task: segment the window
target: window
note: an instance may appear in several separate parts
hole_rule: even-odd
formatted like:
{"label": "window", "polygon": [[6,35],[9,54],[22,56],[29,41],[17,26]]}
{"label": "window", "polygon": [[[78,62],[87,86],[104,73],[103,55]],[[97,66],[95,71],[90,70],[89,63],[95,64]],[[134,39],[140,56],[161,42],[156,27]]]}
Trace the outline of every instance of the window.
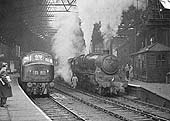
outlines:
{"label": "window", "polygon": [[168,63],[170,66],[170,53],[168,53]]}
{"label": "window", "polygon": [[94,51],[97,53],[102,53],[103,51],[103,49],[99,47],[96,47]]}
{"label": "window", "polygon": [[157,54],[156,61],[156,66],[159,67],[167,65],[166,64],[166,55],[164,54],[159,54],[158,56]]}

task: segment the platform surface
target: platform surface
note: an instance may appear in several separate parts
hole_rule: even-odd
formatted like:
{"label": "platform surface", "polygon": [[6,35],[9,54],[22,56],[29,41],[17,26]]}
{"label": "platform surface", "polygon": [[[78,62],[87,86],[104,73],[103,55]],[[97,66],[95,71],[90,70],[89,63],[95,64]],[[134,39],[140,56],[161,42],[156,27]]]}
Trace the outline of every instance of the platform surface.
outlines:
{"label": "platform surface", "polygon": [[129,81],[128,85],[137,87],[141,87],[145,89],[150,91],[151,92],[156,94],[168,100],[170,100],[170,84],[162,83],[148,83],[136,80],[133,79],[133,81]]}
{"label": "platform surface", "polygon": [[8,98],[7,103],[8,106],[6,108],[4,107],[0,107],[0,121],[51,121],[51,119],[44,114],[35,104],[31,102],[31,100],[27,97],[18,84],[17,79],[17,75],[10,75],[10,76],[12,79],[11,85],[12,87],[13,97]]}

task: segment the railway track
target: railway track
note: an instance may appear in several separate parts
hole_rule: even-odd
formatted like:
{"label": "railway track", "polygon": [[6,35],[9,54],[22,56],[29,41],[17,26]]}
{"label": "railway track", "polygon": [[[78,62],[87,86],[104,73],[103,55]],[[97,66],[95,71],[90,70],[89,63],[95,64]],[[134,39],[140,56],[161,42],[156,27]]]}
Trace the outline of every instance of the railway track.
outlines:
{"label": "railway track", "polygon": [[54,121],[85,121],[84,119],[80,117],[76,114],[66,107],[65,107],[56,101],[55,100],[55,96],[50,96],[50,98],[36,98],[32,99],[35,104],[41,108],[41,110],[43,110],[50,119]]}
{"label": "railway track", "polygon": [[[62,93],[64,93],[75,98],[83,103],[95,108],[104,112],[121,120],[132,121],[137,121],[141,120],[150,121],[170,121],[169,112],[163,112],[156,110],[157,111],[152,111],[148,110],[148,105],[146,109],[145,105],[144,107],[139,107],[139,104],[135,103],[135,105],[129,102],[126,102],[126,103],[119,99],[114,99],[102,97],[97,96],[87,93],[80,91],[75,90],[74,92],[70,90],[73,90],[65,87],[59,88],[61,87],[57,86],[58,90],[62,91]],[[70,93],[71,92],[73,93]],[[149,111],[146,111],[147,110]]]}
{"label": "railway track", "polygon": [[[168,112],[166,113],[170,114],[170,109],[168,108],[162,107],[152,104],[138,100],[139,99],[134,99],[136,100],[126,97],[128,96],[124,96],[123,98],[123,101],[127,102],[125,101],[131,101],[136,103],[142,106],[146,106],[153,109],[164,112]],[[118,97],[118,101],[120,98],[122,99],[122,98],[123,97]]]}
{"label": "railway track", "polygon": [[52,94],[51,93],[50,98],[37,98],[33,99],[34,103],[42,109],[47,115],[48,116],[54,121],[121,121],[109,115],[99,111],[97,109],[89,107],[90,106],[86,105],[79,101],[77,101],[73,98],[62,94],[60,93],[56,93],[56,92]]}
{"label": "railway track", "polygon": [[66,107],[71,110],[82,118],[86,121],[122,121],[102,111],[97,108],[94,108],[94,107],[87,104],[79,100],[75,99],[75,97],[65,94],[60,92],[61,93],[56,93],[56,92],[50,95],[53,97],[58,97],[54,99],[56,100],[56,101],[60,103]]}
{"label": "railway track", "polygon": [[170,120],[170,109],[162,107],[157,106],[152,104],[147,103],[137,100],[132,99],[127,97],[113,97],[115,98],[104,97],[107,99],[111,101],[112,101],[123,104],[129,105],[130,107],[134,107],[138,109],[143,110],[144,113],[151,113],[153,115],[168,119]]}

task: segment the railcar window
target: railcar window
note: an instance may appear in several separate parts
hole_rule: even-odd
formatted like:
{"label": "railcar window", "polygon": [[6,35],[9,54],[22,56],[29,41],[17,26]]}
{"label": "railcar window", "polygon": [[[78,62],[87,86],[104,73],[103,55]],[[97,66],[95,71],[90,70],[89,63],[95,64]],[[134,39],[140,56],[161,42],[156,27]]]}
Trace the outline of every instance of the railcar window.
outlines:
{"label": "railcar window", "polygon": [[36,56],[35,54],[32,61],[45,61],[51,63],[53,63],[52,58],[49,56],[45,56],[40,54],[36,54]]}
{"label": "railcar window", "polygon": [[45,61],[48,62],[53,63],[52,59],[48,57],[49,58],[45,58]]}
{"label": "railcar window", "polygon": [[24,64],[30,61],[30,58],[31,57],[27,56],[23,58],[23,62],[22,63]]}
{"label": "railcar window", "polygon": [[48,55],[38,54],[32,54],[32,55],[24,57],[22,61],[23,64],[30,63],[30,62],[43,61],[50,63],[53,63],[53,61],[52,57]]}
{"label": "railcar window", "polygon": [[35,55],[34,58],[36,60],[44,60],[44,57],[41,55]]}

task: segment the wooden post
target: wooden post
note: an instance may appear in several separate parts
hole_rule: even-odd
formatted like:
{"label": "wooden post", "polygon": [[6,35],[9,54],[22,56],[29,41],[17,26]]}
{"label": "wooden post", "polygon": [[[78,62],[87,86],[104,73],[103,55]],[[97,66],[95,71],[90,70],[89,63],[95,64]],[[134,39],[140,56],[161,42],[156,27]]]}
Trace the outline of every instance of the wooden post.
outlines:
{"label": "wooden post", "polygon": [[145,56],[146,68],[145,72],[146,70],[146,82],[148,82],[148,62],[147,57],[147,53],[145,53]]}

